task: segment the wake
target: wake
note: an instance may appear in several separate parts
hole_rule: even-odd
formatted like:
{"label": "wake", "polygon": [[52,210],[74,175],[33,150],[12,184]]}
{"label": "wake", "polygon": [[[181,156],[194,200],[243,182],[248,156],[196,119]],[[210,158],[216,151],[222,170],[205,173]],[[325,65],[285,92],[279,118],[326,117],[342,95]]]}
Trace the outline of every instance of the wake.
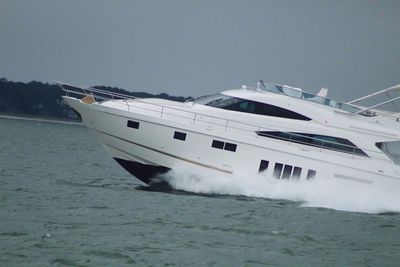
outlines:
{"label": "wake", "polygon": [[319,207],[344,211],[370,213],[400,213],[400,192],[398,187],[396,188],[383,184],[379,185],[377,184],[371,185],[352,182],[344,182],[340,180],[332,179],[324,179],[318,176],[316,180],[298,182],[283,180],[279,180],[269,177],[259,175],[251,176],[238,174],[227,176],[205,171],[195,173],[191,170],[178,169],[174,169],[169,172],[158,177],[167,182],[173,189],[202,194],[237,195],[242,195],[250,197],[257,197],[273,199],[281,199],[299,202],[302,207]]}

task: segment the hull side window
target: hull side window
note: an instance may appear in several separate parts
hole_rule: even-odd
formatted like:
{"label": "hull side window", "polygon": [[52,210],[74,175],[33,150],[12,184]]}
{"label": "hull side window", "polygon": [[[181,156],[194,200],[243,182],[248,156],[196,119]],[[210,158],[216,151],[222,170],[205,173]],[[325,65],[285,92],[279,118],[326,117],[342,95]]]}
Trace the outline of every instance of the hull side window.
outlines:
{"label": "hull side window", "polygon": [[237,145],[235,144],[226,142],[224,148],[224,150],[226,150],[234,152],[236,151]]}
{"label": "hull side window", "polygon": [[139,129],[139,122],[130,120],[128,120],[127,123],[127,127],[137,129]]}
{"label": "hull side window", "polygon": [[292,177],[293,180],[299,180],[300,178],[302,169],[299,167],[294,167]]}
{"label": "hull side window", "polygon": [[307,180],[309,180],[314,179],[316,175],[316,171],[311,169],[309,170],[308,171],[307,176]]}
{"label": "hull side window", "polygon": [[213,140],[212,145],[213,148],[222,149],[223,149],[224,146],[224,142],[216,140]]}
{"label": "hull side window", "polygon": [[279,163],[276,163],[274,169],[273,173],[273,177],[277,179],[280,179],[281,173],[283,168],[283,164]]}
{"label": "hull side window", "polygon": [[178,140],[185,141],[186,139],[186,133],[175,131],[174,134],[173,138]]}
{"label": "hull side window", "polygon": [[346,139],[337,137],[328,136],[303,133],[282,132],[276,131],[257,131],[256,134],[260,136],[281,140],[288,141],[294,143],[316,147],[324,149],[329,150],[351,154],[360,156],[369,157],[365,152],[356,146],[350,141]]}
{"label": "hull side window", "polygon": [[282,179],[290,179],[291,174],[292,170],[292,166],[288,165],[285,165],[283,170]]}
{"label": "hull side window", "polygon": [[260,173],[267,170],[268,169],[269,161],[263,160],[261,160],[259,168],[259,171],[258,172]]}
{"label": "hull side window", "polygon": [[227,151],[236,152],[237,144],[230,143],[217,140],[213,140],[212,145],[213,148],[222,149]]}

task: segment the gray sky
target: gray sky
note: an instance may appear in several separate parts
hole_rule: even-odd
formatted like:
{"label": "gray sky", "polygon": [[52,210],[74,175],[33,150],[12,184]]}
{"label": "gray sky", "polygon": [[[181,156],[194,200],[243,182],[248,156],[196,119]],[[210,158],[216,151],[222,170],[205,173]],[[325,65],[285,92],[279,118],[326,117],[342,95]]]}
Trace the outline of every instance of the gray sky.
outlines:
{"label": "gray sky", "polygon": [[300,0],[228,1],[222,0],[200,1],[128,1],[116,0],[112,1],[10,0],[0,0],[0,76],[15,81],[29,81],[34,80],[46,82],[56,80],[85,85],[109,85],[131,90],[155,93],[164,92],[172,95],[197,96],[231,88],[238,88],[241,84],[254,85],[260,79],[288,84],[316,93],[320,87],[328,87],[330,96],[342,100],[349,100],[376,90],[400,83],[400,1],[370,1],[364,0],[310,1]]}

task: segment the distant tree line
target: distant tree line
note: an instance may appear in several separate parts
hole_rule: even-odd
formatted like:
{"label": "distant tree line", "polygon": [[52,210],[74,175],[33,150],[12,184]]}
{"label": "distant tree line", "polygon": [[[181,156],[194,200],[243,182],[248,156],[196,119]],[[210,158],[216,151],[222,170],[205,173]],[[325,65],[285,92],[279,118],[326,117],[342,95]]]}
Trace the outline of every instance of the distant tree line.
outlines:
{"label": "distant tree line", "polygon": [[[76,113],[63,102],[62,97],[65,94],[58,85],[51,84],[34,81],[28,83],[8,81],[6,78],[0,78],[0,113],[19,115],[29,115],[51,117],[56,118],[79,119]],[[143,92],[130,92],[120,88],[103,86],[95,86],[95,88],[141,98],[147,98],[154,97],[184,102],[189,98],[171,96],[164,93],[156,95]]]}

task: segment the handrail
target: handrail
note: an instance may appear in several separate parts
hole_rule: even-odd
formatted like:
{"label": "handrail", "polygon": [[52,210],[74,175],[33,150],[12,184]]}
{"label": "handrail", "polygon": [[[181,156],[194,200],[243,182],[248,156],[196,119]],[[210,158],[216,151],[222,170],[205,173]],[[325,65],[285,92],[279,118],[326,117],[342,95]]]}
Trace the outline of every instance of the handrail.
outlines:
{"label": "handrail", "polygon": [[[60,82],[56,81],[53,81],[62,88],[62,90],[68,93],[74,93],[80,95],[86,95],[90,94],[94,95],[93,92],[109,96],[111,97],[100,96],[96,96],[97,98],[106,100],[111,99],[119,98],[120,99],[136,99],[138,98],[130,95],[128,95],[114,92],[95,88],[91,87],[87,87],[85,88],[78,86]],[[87,91],[91,92],[89,93],[85,92]]]}
{"label": "handrail", "polygon": [[[133,108],[137,108],[142,110],[146,110],[150,112],[157,112],[161,118],[168,116],[173,116],[177,118],[189,120],[187,121],[193,125],[201,123],[205,123],[208,124],[208,128],[219,127],[224,131],[228,131],[228,129],[244,132],[246,134],[250,133],[258,135],[256,137],[263,136],[256,133],[264,130],[269,131],[279,131],[275,128],[271,128],[267,126],[261,126],[239,121],[232,120],[207,114],[189,111],[176,108],[155,103],[151,103],[135,97],[103,90],[94,88],[82,88],[60,83],[67,96],[71,93],[81,95],[91,95],[95,98],[105,100],[111,100],[115,103],[120,104],[123,106],[127,106],[128,111]],[[354,156],[360,156],[360,154],[354,152],[359,149],[369,153],[368,157],[383,160],[388,160],[372,156],[370,154],[378,154],[380,155],[384,152],[378,152],[373,150],[357,147],[356,146],[342,145],[348,147],[353,148],[351,155],[354,160]],[[337,144],[337,143],[310,137],[304,135],[303,137],[315,140],[321,142],[321,146],[312,146],[320,149],[320,152],[327,150],[326,149],[323,144],[328,143]],[[134,99],[136,103],[141,103],[152,106],[159,107],[161,110],[156,110],[148,108],[142,106],[132,105],[126,100],[132,100]],[[288,134],[292,136],[301,136],[303,135],[295,133],[280,131]],[[302,144],[302,143],[291,140],[283,140],[288,142],[289,144],[293,143]],[[111,97],[100,96],[96,95],[96,93],[103,94]],[[179,114],[168,112],[168,110],[182,113]],[[64,88],[64,86],[73,88],[73,90]],[[191,116],[185,116],[181,114],[190,114]],[[113,97],[120,97],[120,99],[116,99]],[[328,149],[332,151],[337,151],[334,149]],[[125,100],[122,102],[115,100]],[[248,130],[248,128],[253,128],[253,130]]]}
{"label": "handrail", "polygon": [[351,104],[353,104],[360,101],[376,96],[382,94],[387,94],[389,92],[397,90],[400,90],[400,84],[399,84],[392,86],[368,95],[355,99],[346,103]]}

